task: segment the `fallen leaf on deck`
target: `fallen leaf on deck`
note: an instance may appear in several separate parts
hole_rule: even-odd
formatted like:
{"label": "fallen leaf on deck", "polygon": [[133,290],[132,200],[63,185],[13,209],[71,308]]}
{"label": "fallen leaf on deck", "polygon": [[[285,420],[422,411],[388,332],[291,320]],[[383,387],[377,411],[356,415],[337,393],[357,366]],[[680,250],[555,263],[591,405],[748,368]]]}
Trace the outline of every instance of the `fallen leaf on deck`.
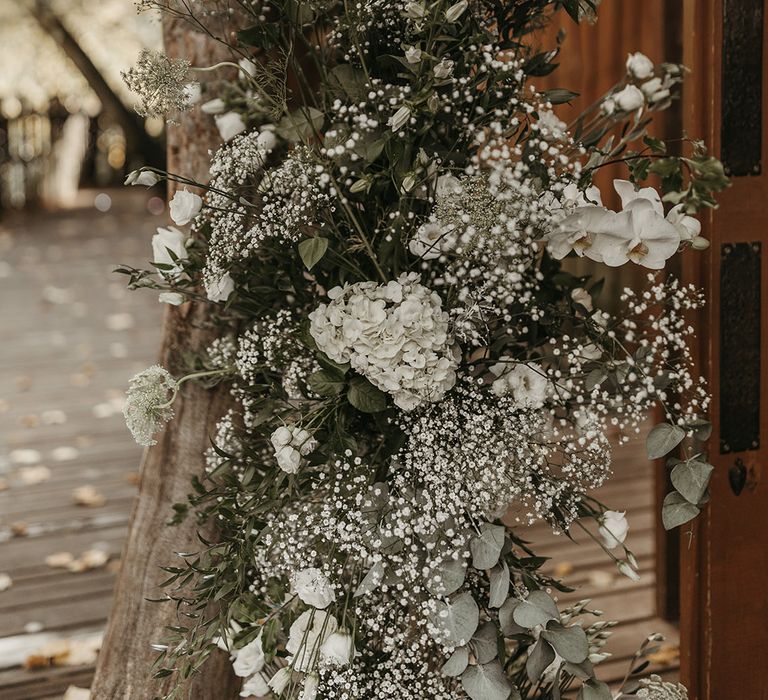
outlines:
{"label": "fallen leaf on deck", "polygon": [[46,565],[52,568],[68,568],[76,558],[69,552],[59,552],[46,556],[45,561]]}
{"label": "fallen leaf on deck", "polygon": [[574,567],[572,563],[568,562],[562,562],[557,564],[554,570],[554,575],[558,578],[563,578],[569,575],[574,571]]}
{"label": "fallen leaf on deck", "polygon": [[22,427],[30,429],[38,427],[40,423],[40,419],[36,414],[31,414],[20,417],[19,422]]}
{"label": "fallen leaf on deck", "polygon": [[5,491],[9,489],[9,485],[7,480],[4,478],[0,478],[0,492]]}
{"label": "fallen leaf on deck", "polygon": [[600,570],[590,572],[589,577],[590,583],[595,586],[601,588],[606,588],[611,586],[615,580],[613,574],[609,572]]}
{"label": "fallen leaf on deck", "polygon": [[69,686],[69,687],[61,700],[90,700],[91,694],[89,689],[80,688],[75,686]]}
{"label": "fallen leaf on deck", "polygon": [[37,463],[41,460],[41,455],[39,451],[31,449],[21,448],[23,449],[16,449],[11,452],[9,456],[10,461],[17,464],[25,464],[29,465]]}
{"label": "fallen leaf on deck", "polygon": [[140,482],[140,473],[136,472],[132,472],[124,476],[126,482],[132,485],[138,486]]}
{"label": "fallen leaf on deck", "polygon": [[82,637],[67,639],[53,640],[45,643],[26,658],[23,666],[28,669],[44,668],[54,666],[82,666],[94,664],[104,636],[100,633]]}
{"label": "fallen leaf on deck", "polygon": [[680,658],[680,650],[678,646],[670,645],[664,645],[657,651],[647,655],[647,659],[653,663],[665,666],[669,666],[677,663]]}
{"label": "fallen leaf on deck", "polygon": [[25,633],[29,634],[33,634],[41,632],[44,628],[43,623],[36,621],[32,621],[25,624],[23,630],[24,628]]}
{"label": "fallen leaf on deck", "polygon": [[70,461],[75,459],[79,456],[79,452],[76,448],[69,446],[60,446],[52,450],[50,454],[51,458],[55,461]]}
{"label": "fallen leaf on deck", "polygon": [[101,403],[93,406],[92,412],[95,418],[108,418],[116,414],[116,412],[110,403]]}
{"label": "fallen leaf on deck", "polygon": [[106,497],[93,486],[91,485],[85,485],[74,489],[72,493],[73,499],[76,504],[89,507],[103,507],[106,503]]}
{"label": "fallen leaf on deck", "polygon": [[66,413],[64,411],[57,409],[53,409],[51,410],[43,411],[41,415],[43,423],[46,425],[57,425],[66,423],[67,419]]}
{"label": "fallen leaf on deck", "polygon": [[51,475],[51,470],[42,465],[21,468],[18,473],[21,480],[25,485],[36,485],[44,482],[50,479]]}
{"label": "fallen leaf on deck", "polygon": [[128,313],[118,313],[107,316],[106,325],[109,330],[116,331],[123,331],[132,328],[134,324],[134,319],[132,315]]}
{"label": "fallen leaf on deck", "polygon": [[12,585],[13,583],[11,578],[8,574],[2,573],[0,576],[0,592],[8,590]]}
{"label": "fallen leaf on deck", "polygon": [[78,559],[73,560],[67,567],[70,572],[75,573],[81,573],[89,570],[103,567],[109,561],[109,554],[104,550],[95,548],[83,552]]}
{"label": "fallen leaf on deck", "polygon": [[16,378],[16,385],[18,390],[23,392],[28,390],[32,387],[33,382],[32,378],[26,375],[23,375]]}
{"label": "fallen leaf on deck", "polygon": [[4,399],[0,399],[0,413],[3,413],[8,411],[10,407],[9,403],[5,400]]}
{"label": "fallen leaf on deck", "polygon": [[25,522],[14,522],[16,523],[11,523],[10,528],[14,536],[19,537],[23,537],[27,535],[29,531],[28,526]]}
{"label": "fallen leaf on deck", "polygon": [[73,386],[81,387],[88,386],[91,381],[91,377],[85,374],[81,373],[77,373],[70,376],[70,381]]}

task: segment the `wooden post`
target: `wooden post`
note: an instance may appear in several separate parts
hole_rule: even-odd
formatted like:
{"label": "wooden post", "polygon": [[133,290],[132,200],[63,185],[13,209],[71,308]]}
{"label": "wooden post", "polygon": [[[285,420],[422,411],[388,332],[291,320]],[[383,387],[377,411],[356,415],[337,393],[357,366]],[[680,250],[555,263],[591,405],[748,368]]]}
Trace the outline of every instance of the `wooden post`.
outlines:
{"label": "wooden post", "polygon": [[[216,421],[225,411],[229,403],[227,388],[209,391],[187,382],[175,404],[176,416],[155,446],[146,452],[141,469],[141,482],[124,551],[111,614],[92,689],[93,700],[144,700],[168,692],[180,679],[173,677],[159,681],[152,680],[152,664],[156,656],[150,645],[162,641],[165,626],[179,623],[174,604],[149,602],[147,598],[157,598],[163,595],[157,584],[166,576],[158,567],[173,564],[173,552],[195,550],[198,545],[195,520],[191,516],[181,526],[167,527],[174,502],[184,502],[191,489],[191,476],[204,473],[203,456]],[[195,109],[182,116],[180,124],[168,129],[168,170],[204,181],[208,178],[209,154],[220,142],[211,117]],[[178,376],[184,351],[203,349],[214,336],[209,327],[210,305],[189,303],[179,307],[169,307],[165,321],[164,338],[158,361]],[[200,674],[184,685],[184,697],[200,700],[230,700],[238,695],[241,680],[234,677],[226,654],[217,651]],[[219,45],[201,34],[193,32],[185,22],[165,19],[164,32],[167,54],[186,58],[196,65],[210,65],[228,56]]]}
{"label": "wooden post", "polygon": [[764,129],[768,53],[763,48],[768,12],[763,0],[684,0],[684,62],[693,72],[686,82],[684,117],[688,136],[705,139],[731,172],[734,186],[719,197],[720,208],[704,217],[704,234],[712,243],[706,254],[685,256],[684,277],[704,288],[708,300],[696,323],[698,335],[697,362],[714,396],[711,413],[714,429],[707,447],[710,462],[716,467],[711,483],[711,502],[696,522],[683,528],[681,543],[681,672],[693,700],[768,699],[761,657],[768,646],[768,599],[764,577],[768,567],[768,491],[765,472],[768,465],[768,320],[768,232],[765,225],[765,203],[768,199]]}

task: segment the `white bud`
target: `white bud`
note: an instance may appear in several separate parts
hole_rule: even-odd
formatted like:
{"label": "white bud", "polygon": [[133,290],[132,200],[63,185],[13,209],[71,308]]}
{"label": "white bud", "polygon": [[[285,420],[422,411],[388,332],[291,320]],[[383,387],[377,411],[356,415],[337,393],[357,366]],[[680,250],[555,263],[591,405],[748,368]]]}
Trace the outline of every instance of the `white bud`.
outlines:
{"label": "white bud", "polygon": [[446,20],[452,23],[457,21],[465,11],[468,6],[468,0],[461,0],[450,7],[446,12]]}
{"label": "white bud", "polygon": [[136,186],[143,186],[150,187],[158,183],[161,178],[154,172],[149,170],[139,169],[129,173],[124,183],[125,185]]}

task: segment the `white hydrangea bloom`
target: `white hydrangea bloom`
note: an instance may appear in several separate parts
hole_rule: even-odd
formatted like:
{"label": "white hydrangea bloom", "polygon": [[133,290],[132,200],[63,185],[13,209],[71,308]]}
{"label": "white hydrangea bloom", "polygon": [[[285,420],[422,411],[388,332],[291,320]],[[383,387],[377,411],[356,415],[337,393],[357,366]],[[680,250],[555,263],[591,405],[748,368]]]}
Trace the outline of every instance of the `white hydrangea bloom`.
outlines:
{"label": "white hydrangea bloom", "polygon": [[330,304],[323,304],[310,314],[310,332],[321,351],[334,361],[342,364],[348,363],[380,389],[391,394],[397,406],[407,411],[429,402],[438,401],[455,385],[459,354],[449,334],[449,314],[442,309],[442,301],[437,293],[420,284],[418,273],[404,273],[395,281],[382,285],[371,282],[357,283],[343,288],[337,287],[329,291]]}
{"label": "white hydrangea bloom", "polygon": [[144,446],[150,446],[157,443],[152,436],[167,422],[172,419],[174,412],[172,408],[166,405],[172,398],[177,388],[177,382],[167,370],[157,364],[134,376],[130,381],[126,399],[123,410],[127,425],[137,443]]}

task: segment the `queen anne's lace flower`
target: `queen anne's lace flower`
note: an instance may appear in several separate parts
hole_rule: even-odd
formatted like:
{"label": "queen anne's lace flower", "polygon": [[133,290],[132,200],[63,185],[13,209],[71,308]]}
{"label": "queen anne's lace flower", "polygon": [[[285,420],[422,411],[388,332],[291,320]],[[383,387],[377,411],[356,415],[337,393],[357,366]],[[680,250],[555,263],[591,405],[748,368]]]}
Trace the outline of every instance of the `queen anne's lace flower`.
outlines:
{"label": "queen anne's lace flower", "polygon": [[637,698],[644,700],[688,700],[688,694],[686,688],[678,683],[671,683],[663,681],[658,675],[652,675],[649,678],[640,680],[641,688],[637,694]]}
{"label": "queen anne's lace flower", "polygon": [[403,274],[396,280],[381,286],[369,281],[342,288],[337,287],[329,291],[330,305],[323,304],[310,314],[311,324],[310,331],[318,346],[330,359],[341,364],[348,363],[376,386],[392,395],[397,406],[407,411],[425,403],[438,401],[455,385],[459,354],[449,334],[449,316],[443,309],[439,295],[420,284],[416,273]]}
{"label": "queen anne's lace flower", "polygon": [[167,422],[173,418],[174,412],[168,404],[177,388],[177,382],[167,370],[157,364],[133,376],[130,382],[125,404],[123,410],[127,425],[137,443],[144,446],[150,446],[157,443],[152,436]]}

